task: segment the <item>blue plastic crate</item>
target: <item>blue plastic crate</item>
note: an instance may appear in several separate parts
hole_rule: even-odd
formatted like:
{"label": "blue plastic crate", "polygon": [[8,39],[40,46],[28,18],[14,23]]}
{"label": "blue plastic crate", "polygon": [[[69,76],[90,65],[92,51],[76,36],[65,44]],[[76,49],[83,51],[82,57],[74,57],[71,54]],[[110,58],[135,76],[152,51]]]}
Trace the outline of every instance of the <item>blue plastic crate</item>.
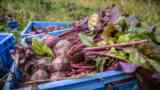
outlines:
{"label": "blue plastic crate", "polygon": [[14,20],[10,20],[7,22],[7,26],[12,29],[17,29],[19,25],[17,20],[13,19]]}
{"label": "blue plastic crate", "polygon": [[[132,75],[128,75],[123,73],[124,72],[118,71],[105,71],[107,72],[97,73],[97,74],[92,76],[88,76],[78,79],[69,79],[65,80],[57,81],[50,82],[37,85],[36,85],[33,87],[29,87],[19,88],[19,90],[33,90],[33,88],[36,88],[36,90],[107,90],[110,84],[112,86],[113,90],[139,90],[139,86],[138,85],[137,80],[134,79]],[[17,89],[17,81],[21,79],[22,73],[16,66],[14,63],[11,69],[11,73],[10,73],[8,78],[3,89],[4,90],[10,90]],[[126,80],[127,78],[128,80],[122,83],[117,83],[119,84],[112,83],[118,81]],[[130,79],[131,78],[133,79]]]}
{"label": "blue plastic crate", "polygon": [[[29,22],[23,31],[22,33],[21,31],[21,37],[24,38],[35,36],[36,35],[28,34],[32,31],[32,27],[34,26],[39,27],[55,26],[63,26],[65,29],[55,31],[60,34],[61,32],[62,34],[64,30],[69,30],[67,29],[71,27],[71,22],[58,22],[44,21],[32,21],[30,22]],[[54,31],[52,31],[47,33],[50,33],[48,34],[55,35],[55,33],[51,33]]]}
{"label": "blue plastic crate", "polygon": [[9,72],[9,70],[12,65],[13,60],[12,59],[10,55],[10,50],[14,48],[15,40],[14,36],[11,34],[4,33],[0,33],[0,75],[2,75],[8,72]]}
{"label": "blue plastic crate", "polygon": [[[32,90],[32,88],[37,88],[39,90],[84,90],[106,90],[107,86],[108,85],[112,84],[113,88],[113,90],[139,90],[139,88],[136,80],[129,80],[123,83],[117,84],[113,84],[114,81],[117,81],[127,79],[132,77],[131,75],[127,75],[120,71],[106,71],[108,72],[97,73],[96,75],[92,76],[90,76],[84,77],[80,79],[64,80],[51,82],[40,84],[35,87],[27,87],[23,89],[28,90]],[[10,73],[3,89],[6,90],[11,90],[16,88],[17,86],[16,82],[22,79],[22,72],[17,68],[15,64],[14,63],[11,69]],[[58,35],[59,33],[55,31],[54,30],[53,34]],[[64,30],[63,31],[64,33]]]}

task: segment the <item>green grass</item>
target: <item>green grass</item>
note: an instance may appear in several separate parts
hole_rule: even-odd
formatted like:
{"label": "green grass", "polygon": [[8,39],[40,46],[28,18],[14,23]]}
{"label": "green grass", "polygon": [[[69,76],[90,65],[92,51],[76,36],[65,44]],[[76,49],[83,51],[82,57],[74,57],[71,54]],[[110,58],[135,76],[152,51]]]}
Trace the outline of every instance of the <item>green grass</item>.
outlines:
{"label": "green grass", "polygon": [[23,29],[26,25],[27,22],[31,20],[40,20],[59,21],[69,21],[81,18],[85,16],[91,15],[91,14],[96,12],[104,8],[113,4],[117,4],[118,5],[126,12],[132,15],[140,16],[138,17],[144,22],[143,25],[147,26],[151,24],[153,24],[157,25],[158,29],[160,29],[160,1],[158,0],[0,0],[0,5],[1,9],[0,10],[3,11],[2,8],[7,9],[2,12],[6,14],[4,15],[11,15],[17,19],[20,23],[20,30],[24,30]]}

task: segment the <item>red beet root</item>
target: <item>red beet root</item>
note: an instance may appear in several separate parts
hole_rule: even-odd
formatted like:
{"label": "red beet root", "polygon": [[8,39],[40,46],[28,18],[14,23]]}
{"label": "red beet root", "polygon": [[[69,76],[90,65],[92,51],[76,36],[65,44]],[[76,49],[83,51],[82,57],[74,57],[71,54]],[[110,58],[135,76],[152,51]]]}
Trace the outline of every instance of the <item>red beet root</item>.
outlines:
{"label": "red beet root", "polygon": [[47,38],[43,40],[44,43],[50,47],[53,47],[59,40],[59,38],[54,36],[47,36]]}
{"label": "red beet root", "polygon": [[65,71],[70,69],[70,65],[67,59],[68,58],[62,57],[57,57],[53,60],[52,64],[55,71]]}
{"label": "red beet root", "polygon": [[56,56],[64,56],[69,49],[71,45],[71,43],[69,41],[65,40],[61,40],[58,42],[57,43],[54,48],[54,53],[55,51]]}
{"label": "red beet root", "polygon": [[71,47],[71,48],[67,53],[67,54],[72,56],[74,54],[78,52],[84,48],[86,46],[83,44],[78,44],[77,46],[77,44]]}
{"label": "red beet root", "polygon": [[71,64],[72,69],[73,68],[80,69],[94,69],[96,67],[84,65],[78,64]]}
{"label": "red beet root", "polygon": [[56,73],[52,73],[50,79],[53,80],[60,80],[65,79],[65,75],[66,76],[64,72],[54,72]]}
{"label": "red beet root", "polygon": [[31,80],[44,80],[48,78],[48,74],[45,70],[41,69],[40,69],[34,73],[31,77]]}

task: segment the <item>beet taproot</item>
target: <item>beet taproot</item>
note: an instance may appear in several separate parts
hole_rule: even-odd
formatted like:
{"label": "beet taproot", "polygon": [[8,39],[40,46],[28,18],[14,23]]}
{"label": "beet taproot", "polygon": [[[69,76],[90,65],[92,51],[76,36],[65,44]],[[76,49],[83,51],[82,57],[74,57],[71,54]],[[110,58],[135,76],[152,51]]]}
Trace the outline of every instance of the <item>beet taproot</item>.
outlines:
{"label": "beet taproot", "polygon": [[43,41],[44,43],[50,47],[53,47],[59,40],[59,38],[55,36],[48,35]]}
{"label": "beet taproot", "polygon": [[53,80],[61,80],[65,79],[66,76],[64,72],[54,72],[56,73],[52,73],[50,79]]}
{"label": "beet taproot", "polygon": [[69,60],[65,57],[59,57],[61,56],[57,57],[53,60],[52,65],[55,71],[65,71],[70,69],[70,65]]}
{"label": "beet taproot", "polygon": [[42,69],[37,70],[31,77],[31,80],[44,80],[48,78],[49,77],[48,73],[44,70]]}
{"label": "beet taproot", "polygon": [[54,53],[55,51],[56,56],[60,56],[63,55],[64,57],[65,54],[69,49],[71,45],[71,43],[69,41],[65,40],[61,40],[58,42],[57,43],[54,48]]}
{"label": "beet taproot", "polygon": [[47,65],[51,64],[51,60],[47,57],[42,57],[44,58],[39,59],[37,63],[38,68],[47,69]]}

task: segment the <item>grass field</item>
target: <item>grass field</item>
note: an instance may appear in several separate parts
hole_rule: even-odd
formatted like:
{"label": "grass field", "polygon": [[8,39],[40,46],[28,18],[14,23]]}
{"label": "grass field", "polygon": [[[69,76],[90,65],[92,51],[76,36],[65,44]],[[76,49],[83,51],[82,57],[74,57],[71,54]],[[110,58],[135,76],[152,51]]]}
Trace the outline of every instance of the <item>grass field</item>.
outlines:
{"label": "grass field", "polygon": [[160,1],[158,0],[0,0],[0,15],[9,15],[15,18],[19,21],[20,25],[20,30],[21,30],[25,27],[26,23],[30,20],[41,20],[60,21],[69,21],[81,18],[85,16],[89,15],[102,9],[113,4],[116,4],[120,6],[125,12],[130,14],[133,15],[139,16],[142,21],[144,21],[144,25],[147,26],[151,24],[156,24],[160,30]]}

